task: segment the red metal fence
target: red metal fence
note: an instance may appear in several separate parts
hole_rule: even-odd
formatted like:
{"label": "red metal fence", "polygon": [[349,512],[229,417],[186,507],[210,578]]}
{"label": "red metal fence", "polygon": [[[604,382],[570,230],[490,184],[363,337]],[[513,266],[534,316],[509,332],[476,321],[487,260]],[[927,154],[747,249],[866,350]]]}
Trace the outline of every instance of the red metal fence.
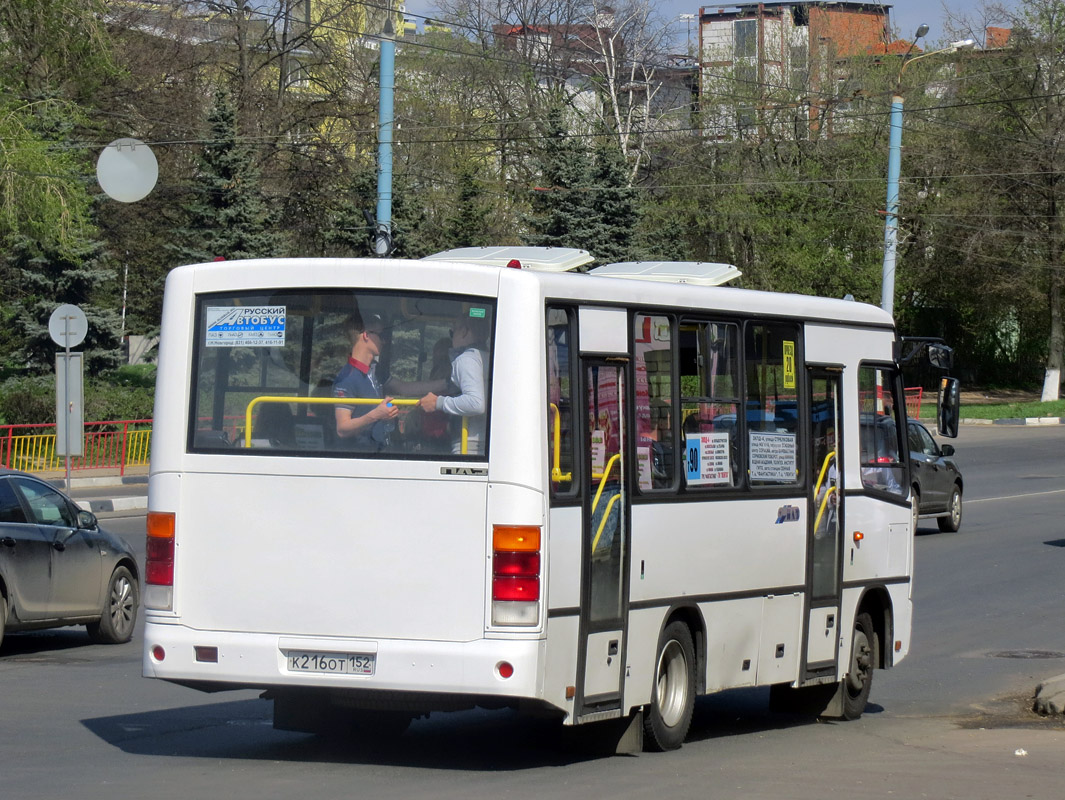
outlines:
{"label": "red metal fence", "polygon": [[[85,422],[83,434],[83,456],[71,456],[71,470],[118,469],[123,475],[127,467],[149,465],[152,419]],[[29,472],[45,472],[65,469],[65,457],[56,454],[56,426],[52,424],[28,424],[24,425],[0,425],[0,465]]]}

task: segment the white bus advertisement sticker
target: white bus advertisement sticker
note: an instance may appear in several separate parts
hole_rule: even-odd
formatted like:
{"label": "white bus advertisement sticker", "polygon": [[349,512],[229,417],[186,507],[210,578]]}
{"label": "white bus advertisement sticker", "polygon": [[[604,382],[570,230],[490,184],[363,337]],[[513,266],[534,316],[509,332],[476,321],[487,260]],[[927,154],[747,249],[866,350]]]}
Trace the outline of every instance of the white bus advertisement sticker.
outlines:
{"label": "white bus advertisement sticker", "polygon": [[714,433],[706,433],[686,434],[686,477],[688,485],[726,485],[731,483],[731,475],[729,455],[729,432],[718,432]]}
{"label": "white bus advertisement sticker", "polygon": [[286,306],[230,307],[209,307],[205,308],[206,336],[206,347],[275,347],[284,346],[285,340]]}
{"label": "white bus advertisement sticker", "polygon": [[775,482],[794,482],[796,478],[796,454],[795,435],[791,433],[763,432],[751,431],[749,435],[750,457],[750,475],[752,480]]}

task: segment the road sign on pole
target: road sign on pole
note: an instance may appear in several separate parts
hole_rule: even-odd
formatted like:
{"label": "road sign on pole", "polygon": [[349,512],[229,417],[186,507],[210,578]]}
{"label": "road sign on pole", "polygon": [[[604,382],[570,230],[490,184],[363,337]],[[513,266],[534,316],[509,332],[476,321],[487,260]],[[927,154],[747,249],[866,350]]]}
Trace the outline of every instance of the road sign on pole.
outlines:
{"label": "road sign on pole", "polygon": [[63,353],[57,353],[56,391],[57,407],[56,453],[65,456],[65,489],[70,492],[70,455],[82,455],[83,405],[82,400],[83,390],[82,353],[72,354],[69,349],[83,342],[88,329],[85,313],[75,305],[65,304],[55,309],[49,320],[49,330],[52,340],[57,344],[65,348]]}
{"label": "road sign on pole", "polygon": [[82,431],[84,426],[83,382],[83,354],[79,352],[75,353],[56,353],[57,405],[57,426],[56,449],[57,455],[72,456],[82,456],[84,452]]}

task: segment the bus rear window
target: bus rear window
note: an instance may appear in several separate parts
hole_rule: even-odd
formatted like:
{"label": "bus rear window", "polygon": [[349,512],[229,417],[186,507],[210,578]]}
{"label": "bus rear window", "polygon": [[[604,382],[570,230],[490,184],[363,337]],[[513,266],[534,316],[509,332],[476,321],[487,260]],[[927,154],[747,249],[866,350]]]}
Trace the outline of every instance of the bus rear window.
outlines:
{"label": "bus rear window", "polygon": [[247,454],[423,458],[486,457],[494,302],[484,298],[397,292],[300,289],[198,296],[188,449],[192,452],[240,451]]}

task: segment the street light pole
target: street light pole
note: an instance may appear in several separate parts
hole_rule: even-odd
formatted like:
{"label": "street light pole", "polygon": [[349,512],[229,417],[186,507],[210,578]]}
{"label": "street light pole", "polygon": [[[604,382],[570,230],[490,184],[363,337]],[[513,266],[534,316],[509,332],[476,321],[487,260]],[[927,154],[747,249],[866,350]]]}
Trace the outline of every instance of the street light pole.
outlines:
{"label": "street light pole", "polygon": [[901,145],[903,113],[902,79],[905,68],[911,63],[922,58],[943,53],[950,53],[975,46],[975,41],[971,39],[954,42],[950,46],[909,58],[917,40],[927,35],[928,26],[922,23],[917,30],[913,41],[903,58],[896,83],[896,89],[892,99],[890,119],[889,148],[885,226],[885,242],[882,272],[882,293],[881,308],[893,315],[898,229],[899,187],[901,160]]}

